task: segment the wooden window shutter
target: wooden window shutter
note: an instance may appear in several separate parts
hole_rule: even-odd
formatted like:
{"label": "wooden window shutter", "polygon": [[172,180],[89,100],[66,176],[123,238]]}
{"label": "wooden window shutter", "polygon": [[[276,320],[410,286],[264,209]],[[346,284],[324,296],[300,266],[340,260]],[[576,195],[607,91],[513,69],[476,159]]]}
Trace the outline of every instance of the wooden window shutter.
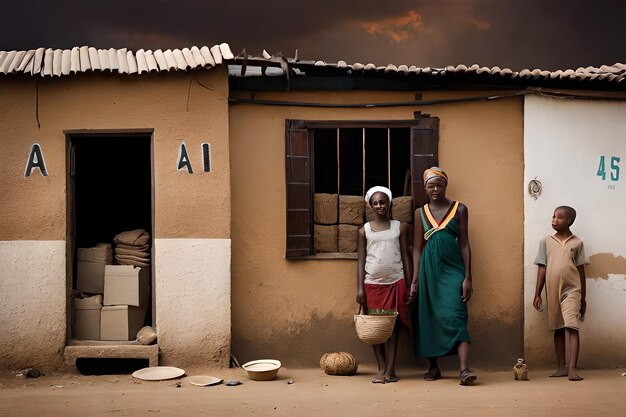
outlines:
{"label": "wooden window shutter", "polygon": [[425,194],[423,179],[423,173],[425,169],[438,165],[438,130],[439,118],[425,117],[419,119],[418,125],[411,127],[411,177],[414,209],[421,207],[427,202],[427,198]]}
{"label": "wooden window shutter", "polygon": [[313,254],[312,223],[312,157],[311,142],[307,130],[299,120],[286,120],[286,143],[285,147],[286,163],[286,258],[297,258]]}

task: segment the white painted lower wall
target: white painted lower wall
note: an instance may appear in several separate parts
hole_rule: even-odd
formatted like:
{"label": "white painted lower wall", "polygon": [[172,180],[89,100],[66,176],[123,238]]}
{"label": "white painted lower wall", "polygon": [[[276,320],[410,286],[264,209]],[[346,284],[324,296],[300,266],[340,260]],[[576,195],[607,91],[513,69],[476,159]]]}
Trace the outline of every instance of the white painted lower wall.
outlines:
{"label": "white painted lower wall", "polygon": [[156,323],[158,339],[162,355],[160,364],[184,367],[196,367],[227,366],[230,355],[231,331],[231,239],[155,239],[154,243],[156,314]]}
{"label": "white painted lower wall", "polygon": [[[161,364],[194,367],[228,366],[231,338],[230,239],[156,239],[154,243],[156,313],[158,340],[162,353]],[[45,371],[64,368],[63,351],[66,344],[66,241],[0,241],[0,369],[20,369],[32,366]]]}
{"label": "white painted lower wall", "polygon": [[[525,320],[524,338],[526,359],[533,366],[552,365],[555,361],[552,334],[547,325],[547,314],[535,311],[532,306],[538,268],[533,264],[541,238],[553,233],[550,216],[558,205],[571,205],[579,213],[571,231],[583,238],[587,257],[594,261],[594,255],[603,254],[604,258],[626,257],[626,217],[623,213],[626,205],[626,103],[620,102],[576,100],[561,100],[527,95],[525,102],[524,141],[525,169],[525,188],[530,180],[537,179],[543,184],[542,194],[536,200],[525,191],[525,270],[524,284]],[[593,276],[591,266],[587,266],[587,313],[580,330],[581,342],[579,366],[588,368],[624,366],[626,359],[626,265],[614,261],[612,265],[594,265],[594,269],[609,270],[605,277]],[[601,156],[605,157],[606,178],[597,175]],[[618,176],[616,171],[611,169],[611,158],[620,158],[619,162],[614,161],[621,171]]]}
{"label": "white painted lower wall", "polygon": [[66,241],[0,241],[0,369],[21,369],[32,366],[45,371],[60,369],[63,365],[63,351],[66,339]]}

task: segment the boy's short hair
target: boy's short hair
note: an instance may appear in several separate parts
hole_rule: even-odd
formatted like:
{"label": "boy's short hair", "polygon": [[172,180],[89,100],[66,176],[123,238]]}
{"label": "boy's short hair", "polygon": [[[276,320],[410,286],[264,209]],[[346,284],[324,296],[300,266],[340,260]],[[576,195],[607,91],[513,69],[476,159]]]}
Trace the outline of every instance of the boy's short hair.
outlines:
{"label": "boy's short hair", "polygon": [[560,206],[555,209],[556,210],[563,210],[568,217],[570,218],[570,221],[569,226],[571,226],[574,222],[576,218],[576,214],[577,214],[575,209],[569,206]]}

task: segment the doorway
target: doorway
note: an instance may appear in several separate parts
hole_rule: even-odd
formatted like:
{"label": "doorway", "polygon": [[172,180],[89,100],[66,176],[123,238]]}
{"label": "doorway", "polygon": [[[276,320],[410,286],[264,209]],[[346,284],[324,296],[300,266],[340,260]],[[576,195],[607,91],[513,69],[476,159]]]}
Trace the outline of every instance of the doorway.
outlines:
{"label": "doorway", "polygon": [[[68,208],[67,230],[68,312],[68,339],[74,339],[72,299],[77,293],[77,280],[78,248],[91,248],[104,244],[111,244],[111,250],[115,249],[114,238],[120,233],[143,228],[150,236],[145,255],[149,261],[150,290],[144,324],[152,326],[156,323],[154,303],[154,276],[153,271],[154,259],[152,246],[153,232],[153,187],[152,130],[119,132],[92,132],[88,131],[66,132],[68,151],[68,180],[67,184]],[[112,261],[106,263],[118,263],[114,251]]]}

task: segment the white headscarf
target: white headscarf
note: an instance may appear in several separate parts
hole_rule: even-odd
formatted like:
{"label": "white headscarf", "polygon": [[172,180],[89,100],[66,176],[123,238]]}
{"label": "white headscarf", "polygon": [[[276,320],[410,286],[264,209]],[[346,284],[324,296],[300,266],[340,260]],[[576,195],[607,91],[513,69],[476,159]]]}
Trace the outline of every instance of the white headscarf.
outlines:
{"label": "white headscarf", "polygon": [[365,200],[367,204],[371,207],[370,202],[371,197],[377,192],[381,192],[387,195],[389,199],[390,204],[392,200],[392,194],[391,190],[385,187],[381,186],[374,186],[368,190],[365,196]]}

